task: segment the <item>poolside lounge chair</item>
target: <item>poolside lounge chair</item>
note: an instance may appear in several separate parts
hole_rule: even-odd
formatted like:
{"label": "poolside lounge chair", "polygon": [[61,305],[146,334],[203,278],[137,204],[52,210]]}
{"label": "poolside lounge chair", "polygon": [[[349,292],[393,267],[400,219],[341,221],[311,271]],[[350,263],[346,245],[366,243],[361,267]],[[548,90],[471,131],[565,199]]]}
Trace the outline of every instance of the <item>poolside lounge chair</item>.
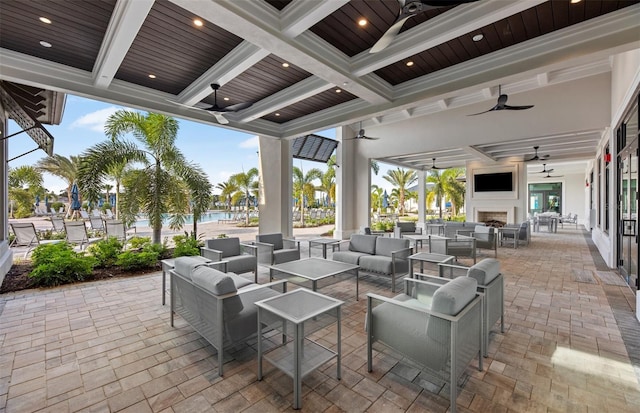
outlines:
{"label": "poolside lounge chair", "polygon": [[77,244],[82,251],[85,248],[90,244],[98,241],[102,239],[101,237],[91,238],[88,237],[87,229],[84,221],[69,221],[64,223],[66,235],[66,241],[72,244]]}
{"label": "poolside lounge chair", "polygon": [[38,246],[44,244],[49,244],[58,243],[64,241],[60,239],[56,240],[39,240],[34,224],[31,222],[24,222],[22,223],[9,223],[10,227],[16,237],[10,245],[11,246],[26,246],[27,249],[24,255],[25,259],[31,251]]}

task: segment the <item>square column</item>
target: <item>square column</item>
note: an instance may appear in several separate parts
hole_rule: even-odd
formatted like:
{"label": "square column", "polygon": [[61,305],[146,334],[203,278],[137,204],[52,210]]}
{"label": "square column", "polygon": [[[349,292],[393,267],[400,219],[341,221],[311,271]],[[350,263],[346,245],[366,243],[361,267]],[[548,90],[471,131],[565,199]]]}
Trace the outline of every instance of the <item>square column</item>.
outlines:
{"label": "square column", "polygon": [[292,141],[259,136],[259,166],[260,176],[259,199],[259,212],[260,216],[259,233],[267,233],[280,232],[286,237],[293,236],[292,215],[292,153],[291,149]]}

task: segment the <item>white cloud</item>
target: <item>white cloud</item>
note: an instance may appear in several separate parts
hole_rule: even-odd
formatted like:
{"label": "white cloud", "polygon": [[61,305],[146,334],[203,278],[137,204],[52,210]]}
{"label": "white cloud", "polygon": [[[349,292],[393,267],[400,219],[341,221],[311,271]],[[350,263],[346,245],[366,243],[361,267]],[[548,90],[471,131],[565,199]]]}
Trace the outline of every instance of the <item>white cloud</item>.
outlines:
{"label": "white cloud", "polygon": [[87,114],[75,120],[71,123],[70,128],[87,128],[91,130],[100,132],[104,132],[104,125],[109,116],[110,116],[118,110],[118,108],[114,106],[110,107],[93,112]]}
{"label": "white cloud", "polygon": [[259,146],[259,138],[258,136],[254,136],[241,142],[239,145],[240,148],[250,149],[253,148],[258,148]]}

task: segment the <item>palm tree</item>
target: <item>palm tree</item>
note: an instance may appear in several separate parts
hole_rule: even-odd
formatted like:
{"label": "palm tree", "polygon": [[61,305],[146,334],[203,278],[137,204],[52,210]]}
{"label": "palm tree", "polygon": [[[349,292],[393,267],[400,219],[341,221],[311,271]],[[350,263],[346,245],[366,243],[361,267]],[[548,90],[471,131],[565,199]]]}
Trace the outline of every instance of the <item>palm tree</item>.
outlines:
{"label": "palm tree", "polygon": [[294,166],[293,169],[293,190],[296,197],[300,200],[301,210],[301,222],[304,227],[304,218],[305,198],[314,200],[316,188],[313,184],[314,180],[322,178],[322,171],[316,168],[312,168],[305,174],[302,169]]}
{"label": "palm tree", "polygon": [[14,202],[16,206],[17,217],[26,217],[33,213],[32,207],[36,195],[42,195],[45,191],[42,186],[43,182],[43,178],[41,172],[34,167],[25,165],[15,168],[8,168],[8,187],[9,196],[12,202],[10,202],[10,217],[14,218]]}
{"label": "palm tree", "polygon": [[[154,113],[143,114],[125,110],[120,110],[109,117],[105,125],[105,131],[110,140],[98,144],[86,150],[79,174],[79,181],[90,196],[95,196],[109,173],[115,165],[135,163],[143,164],[143,168],[126,173],[124,181],[125,189],[121,210],[124,221],[132,222],[139,212],[146,213],[153,231],[153,243],[160,243],[164,212],[172,213],[170,227],[174,228],[182,226],[190,205],[193,213],[194,228],[193,237],[197,232],[197,221],[209,205],[211,194],[211,186],[206,175],[199,165],[187,162],[175,145],[178,129],[178,123],[175,119],[165,115]],[[128,132],[132,134],[138,143],[122,139]]]}
{"label": "palm tree", "polygon": [[415,171],[410,171],[398,168],[395,170],[389,170],[386,175],[383,176],[384,179],[391,183],[394,187],[398,189],[398,197],[399,215],[404,215],[405,209],[404,205],[406,196],[407,188],[416,182],[417,178],[417,175]]}
{"label": "palm tree", "polygon": [[[54,154],[54,155],[43,158],[38,161],[35,166],[39,171],[48,173],[58,177],[65,181],[67,185],[67,194],[68,202],[66,210],[68,215],[71,211],[71,189],[78,176],[78,170],[81,163],[81,157],[72,155],[68,158],[62,155]],[[84,192],[84,187],[79,189]]]}
{"label": "palm tree", "polygon": [[232,195],[238,191],[237,185],[229,180],[228,181],[217,184],[216,187],[221,190],[220,196],[226,200],[228,210],[231,210],[232,200]]}
{"label": "palm tree", "polygon": [[236,193],[235,197],[240,199],[244,198],[245,202],[245,224],[249,225],[249,207],[251,196],[257,189],[259,185],[258,179],[259,173],[258,168],[252,168],[248,171],[235,174],[230,177],[229,182],[236,186]]}

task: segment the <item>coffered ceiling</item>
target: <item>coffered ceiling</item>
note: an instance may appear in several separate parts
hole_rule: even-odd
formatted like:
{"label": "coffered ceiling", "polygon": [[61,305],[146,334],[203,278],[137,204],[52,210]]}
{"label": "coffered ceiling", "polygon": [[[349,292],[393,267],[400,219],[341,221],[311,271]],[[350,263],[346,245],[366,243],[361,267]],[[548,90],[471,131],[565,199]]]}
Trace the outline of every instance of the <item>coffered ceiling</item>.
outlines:
{"label": "coffered ceiling", "polygon": [[[385,49],[375,54],[368,51],[395,21],[400,7],[397,0],[290,0],[217,1],[213,0],[49,0],[45,1],[3,0],[0,4],[0,79],[97,99],[217,125],[216,116],[191,106],[215,103],[210,84],[221,84],[216,100],[219,107],[252,101],[252,106],[238,112],[223,114],[230,122],[223,127],[276,138],[292,138],[341,125],[355,125],[362,120],[365,127],[388,124],[472,104],[496,102],[498,83],[516,93],[604,72],[610,55],[640,47],[640,1],[584,0],[573,5],[570,0],[530,0],[518,1],[486,0],[429,10],[407,20],[397,38]],[[432,155],[425,152],[416,162],[391,155],[387,160],[421,168]],[[529,143],[514,143],[513,152],[522,150],[518,146],[532,147]],[[477,145],[478,152],[491,151],[491,145]],[[470,149],[450,148],[451,154],[461,151],[469,156]],[[558,136],[539,136],[535,139],[558,141]],[[587,146],[593,151],[593,138]]]}

